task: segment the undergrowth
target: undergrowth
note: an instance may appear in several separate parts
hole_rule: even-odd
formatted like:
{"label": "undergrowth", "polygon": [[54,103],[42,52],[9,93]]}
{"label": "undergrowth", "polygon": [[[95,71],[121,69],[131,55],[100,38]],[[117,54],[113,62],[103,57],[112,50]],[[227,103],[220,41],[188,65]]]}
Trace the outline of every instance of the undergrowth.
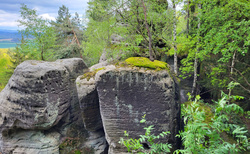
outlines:
{"label": "undergrowth", "polygon": [[[145,133],[144,135],[140,135],[140,138],[136,139],[129,138],[129,135],[127,131],[124,132],[124,134],[127,138],[128,139],[120,138],[120,139],[119,143],[127,147],[127,151],[133,153],[166,153],[170,152],[171,145],[169,144],[160,143],[155,141],[156,139],[163,138],[169,134],[171,133],[169,131],[163,132],[158,135],[154,135],[152,132],[153,128],[154,130],[154,125],[150,125],[150,126],[143,128],[145,129]],[[145,114],[140,122],[141,123],[146,123]],[[146,143],[150,145],[150,149],[145,149],[145,147],[146,146],[142,145]]]}

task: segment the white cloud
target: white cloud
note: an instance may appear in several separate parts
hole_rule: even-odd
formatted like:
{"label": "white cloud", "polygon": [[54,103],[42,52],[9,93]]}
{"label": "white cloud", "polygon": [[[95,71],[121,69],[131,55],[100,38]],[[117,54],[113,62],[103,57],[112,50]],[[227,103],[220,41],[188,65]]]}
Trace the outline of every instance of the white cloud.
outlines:
{"label": "white cloud", "polygon": [[10,22],[8,21],[6,22],[0,22],[0,26],[9,27],[17,27],[18,25],[18,23],[14,21]]}
{"label": "white cloud", "polygon": [[45,14],[38,15],[44,19],[46,19],[55,21],[56,20],[55,17],[52,16],[47,13]]}
{"label": "white cloud", "polygon": [[18,25],[18,22],[15,22],[18,20],[19,16],[19,14],[14,13],[10,13],[3,11],[5,10],[0,10],[0,26],[3,27],[13,27],[11,28],[16,27],[17,29]]}
{"label": "white cloud", "polygon": [[82,18],[82,14],[85,14],[85,12],[87,8],[87,2],[90,0],[76,0],[72,1],[66,0],[45,0],[41,1],[37,0],[0,0],[0,29],[7,29],[9,28],[14,29],[18,29],[18,24],[16,21],[19,19],[20,15],[20,4],[22,3],[26,4],[28,8],[34,9],[37,10],[37,14],[41,17],[45,19],[51,20],[55,20],[58,14],[57,15],[59,8],[63,5],[64,5],[69,8],[69,11],[73,17],[75,12],[78,12],[80,18]]}

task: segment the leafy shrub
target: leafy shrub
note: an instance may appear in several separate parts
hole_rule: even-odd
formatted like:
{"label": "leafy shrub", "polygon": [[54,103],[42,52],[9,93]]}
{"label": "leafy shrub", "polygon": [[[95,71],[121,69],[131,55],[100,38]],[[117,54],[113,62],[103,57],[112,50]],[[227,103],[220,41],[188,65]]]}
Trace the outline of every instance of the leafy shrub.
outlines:
{"label": "leafy shrub", "polygon": [[[128,152],[130,152],[135,153],[133,152],[140,153],[151,153],[149,154],[158,153],[165,153],[170,152],[171,145],[169,144],[167,144],[155,142],[156,139],[162,138],[171,133],[169,132],[163,132],[156,136],[153,134],[151,134],[153,129],[154,129],[154,125],[150,125],[150,126],[144,128],[145,130],[145,135],[140,135],[140,137],[139,139],[135,139],[129,138],[128,139],[129,135],[126,130],[124,133],[124,135],[128,138],[126,139],[120,138],[120,139],[119,143],[127,147]],[[141,123],[146,123],[145,114],[140,122]],[[145,144],[145,143],[149,144],[149,147],[145,148],[144,148],[143,144]],[[147,149],[148,148],[150,149]]]}
{"label": "leafy shrub", "polygon": [[12,64],[11,62],[11,58],[7,53],[8,49],[0,49],[0,92],[3,89],[8,82],[9,79],[12,73],[12,71],[10,74],[9,68]]}
{"label": "leafy shrub", "polygon": [[[229,115],[233,113],[238,114],[243,114],[243,109],[239,106],[235,104],[228,104],[229,99],[228,95],[222,92],[222,99],[215,103],[215,107],[214,114],[212,118],[210,123],[205,123],[205,110],[199,110],[200,106],[199,99],[201,98],[197,95],[196,98],[189,106],[182,106],[182,114],[184,117],[185,128],[178,136],[182,138],[184,149],[176,150],[175,153],[238,153],[246,150],[249,145],[248,140],[246,135],[247,131],[245,128],[235,124],[231,124],[229,121]],[[231,135],[236,139],[235,143],[230,143],[222,138],[223,133],[226,133],[227,135]],[[238,99],[243,97],[237,96],[232,96],[232,98]]]}

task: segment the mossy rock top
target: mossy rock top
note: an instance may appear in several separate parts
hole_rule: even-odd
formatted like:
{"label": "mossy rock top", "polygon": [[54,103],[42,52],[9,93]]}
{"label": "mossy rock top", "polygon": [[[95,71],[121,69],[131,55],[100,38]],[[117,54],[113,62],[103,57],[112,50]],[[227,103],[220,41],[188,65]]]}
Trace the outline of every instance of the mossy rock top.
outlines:
{"label": "mossy rock top", "polygon": [[[161,70],[165,69],[169,70],[169,67],[167,63],[161,61],[155,60],[153,62],[147,58],[143,57],[131,57],[127,59],[126,58],[125,62],[118,62],[115,66],[118,70],[121,67],[127,68],[131,68],[126,66],[134,66],[139,67],[146,68],[154,70]],[[87,81],[91,80],[89,79],[95,77],[96,73],[101,70],[106,69],[106,66],[103,67],[99,68],[98,68],[84,74],[80,77],[80,80],[85,79],[87,79]]]}
{"label": "mossy rock top", "polygon": [[105,67],[101,67],[101,68],[96,69],[90,72],[88,72],[82,75],[80,79],[81,79],[81,80],[86,78],[88,82],[90,79],[90,78],[94,77],[98,71],[105,69]]}
{"label": "mossy rock top", "polygon": [[164,62],[156,60],[153,61],[153,63],[150,59],[143,57],[131,57],[125,60],[127,64],[139,67],[142,67],[154,69],[168,69],[168,64]]}

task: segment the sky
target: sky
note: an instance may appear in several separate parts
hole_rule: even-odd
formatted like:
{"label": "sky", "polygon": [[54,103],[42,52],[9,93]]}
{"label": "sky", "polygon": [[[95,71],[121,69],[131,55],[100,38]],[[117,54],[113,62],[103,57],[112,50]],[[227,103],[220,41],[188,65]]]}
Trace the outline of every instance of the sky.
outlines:
{"label": "sky", "polygon": [[83,16],[87,8],[87,2],[90,0],[0,0],[0,29],[11,30],[17,30],[21,28],[18,25],[17,20],[20,19],[20,8],[22,3],[27,5],[28,8],[37,10],[37,14],[38,14],[44,18],[48,19],[53,20],[57,17],[59,8],[63,5],[64,5],[69,8],[71,15],[74,15],[76,11],[80,16],[81,17]]}
{"label": "sky", "polygon": [[[55,20],[58,14],[59,6],[60,8],[63,4],[64,5],[69,8],[71,15],[74,15],[76,11],[79,15],[81,18],[85,14],[87,7],[87,2],[90,0],[0,0],[0,29],[3,30],[16,30],[21,29],[18,25],[18,24],[17,20],[20,19],[20,10],[21,4],[26,4],[28,8],[37,10],[37,14],[38,14],[44,18],[51,20]],[[178,7],[177,5],[177,10],[181,9],[180,8],[180,4]],[[168,0],[170,4],[172,2],[169,0]]]}

